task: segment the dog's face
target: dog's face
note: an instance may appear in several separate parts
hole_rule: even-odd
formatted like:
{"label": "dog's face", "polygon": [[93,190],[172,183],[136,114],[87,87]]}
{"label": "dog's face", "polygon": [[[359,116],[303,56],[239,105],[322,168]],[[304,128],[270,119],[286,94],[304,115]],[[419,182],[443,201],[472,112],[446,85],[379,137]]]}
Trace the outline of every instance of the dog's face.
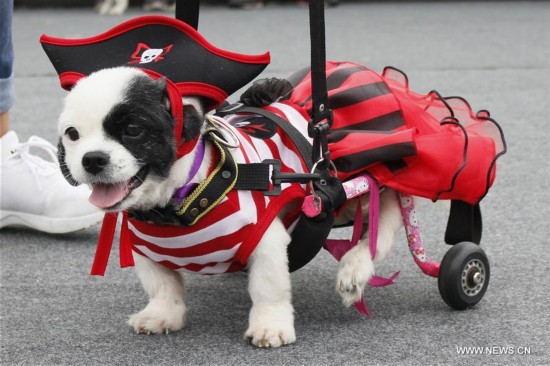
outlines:
{"label": "dog's face", "polygon": [[85,183],[92,187],[90,202],[106,210],[118,210],[139,207],[144,193],[167,178],[176,159],[174,129],[174,123],[170,113],[170,107],[164,79],[154,80],[138,69],[125,67],[99,71],[79,81],[66,98],[63,112],[59,117],[58,130],[60,135],[59,148],[59,158],[61,167],[66,178],[73,184]]}

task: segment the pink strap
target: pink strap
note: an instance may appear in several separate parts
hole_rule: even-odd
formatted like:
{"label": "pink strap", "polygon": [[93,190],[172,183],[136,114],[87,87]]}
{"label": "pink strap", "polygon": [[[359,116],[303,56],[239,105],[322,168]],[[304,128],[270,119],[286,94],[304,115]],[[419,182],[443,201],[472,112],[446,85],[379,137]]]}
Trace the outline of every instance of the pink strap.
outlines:
{"label": "pink strap", "polygon": [[[390,278],[386,278],[378,276],[373,276],[368,282],[369,285],[375,287],[381,287],[390,285],[394,284],[394,280],[396,279],[400,272],[395,272]],[[362,296],[361,299],[354,304],[354,306],[358,312],[366,317],[366,318],[371,319],[372,315],[368,309],[365,302]]]}
{"label": "pink strap", "polygon": [[361,299],[354,304],[354,306],[358,312],[366,317],[366,318],[370,319],[373,317],[372,316],[368,309],[366,305],[363,297],[361,297]]}
{"label": "pink strap", "polygon": [[369,203],[369,247],[371,255],[371,259],[375,259],[378,233],[379,217],[379,208],[380,190],[378,185],[374,179],[370,176],[366,176],[369,183],[370,190]]}
{"label": "pink strap", "polygon": [[[352,248],[359,242],[363,226],[363,220],[361,206],[361,197],[359,197],[356,212],[354,218],[353,234],[351,240],[341,239],[327,239],[324,248],[334,256],[336,260],[340,261],[344,254]],[[369,204],[369,248],[371,255],[371,259],[374,259],[376,252],[376,246],[378,233],[379,213],[379,187],[375,180],[369,176],[365,176],[368,180],[370,189]]]}
{"label": "pink strap", "polygon": [[383,277],[374,275],[368,282],[369,285],[373,287],[383,287],[387,286],[392,285],[395,283],[394,281],[398,276],[400,273],[400,271],[398,271],[394,273],[388,278]]}
{"label": "pink strap", "polygon": [[355,216],[354,221],[353,232],[351,240],[343,239],[327,239],[323,247],[339,262],[343,256],[359,242],[362,231],[363,223],[360,198],[359,197]]}
{"label": "pink strap", "polygon": [[[354,218],[353,234],[351,240],[341,239],[327,239],[324,248],[339,262],[343,256],[359,242],[361,236],[363,225],[363,220],[361,206],[361,199],[359,196],[356,212]],[[375,259],[378,233],[379,217],[379,200],[380,190],[378,185],[372,177],[366,176],[370,187],[369,206],[369,250],[371,254],[371,259]],[[394,284],[394,280],[399,276],[399,271],[393,274],[390,278],[386,278],[374,275],[368,282],[369,285],[375,287],[381,287]],[[358,312],[370,319],[372,317],[365,303],[364,297],[354,304]]]}

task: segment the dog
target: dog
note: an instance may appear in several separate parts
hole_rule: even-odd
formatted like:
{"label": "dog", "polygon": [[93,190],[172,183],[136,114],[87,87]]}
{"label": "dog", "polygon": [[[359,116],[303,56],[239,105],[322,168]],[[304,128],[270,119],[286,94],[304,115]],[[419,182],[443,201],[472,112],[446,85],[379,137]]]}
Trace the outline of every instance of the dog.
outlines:
{"label": "dog", "polygon": [[[144,213],[162,213],[170,207],[174,192],[188,180],[197,148],[180,158],[175,158],[174,122],[170,113],[170,102],[166,94],[166,82],[161,78],[155,80],[138,68],[116,67],[95,72],[79,81],[67,96],[58,122],[59,142],[59,161],[66,178],[73,184],[89,184],[93,190],[90,201],[107,212],[130,211]],[[291,239],[283,220],[284,213],[282,208],[280,213],[270,224],[252,253],[246,266],[249,278],[248,288],[252,303],[245,338],[257,347],[278,347],[295,342],[294,315],[291,299],[291,286],[288,266],[287,247]],[[149,297],[149,303],[143,310],[130,316],[128,323],[137,333],[165,333],[179,331],[184,327],[186,312],[183,275],[135,252],[133,254],[137,275]],[[395,192],[388,189],[381,193],[378,243],[374,262],[369,251],[367,235],[341,259],[336,278],[336,289],[346,307],[362,299],[364,286],[375,273],[375,263],[384,260],[393,245],[395,232],[401,226],[401,215]],[[183,101],[185,122],[181,138],[186,141],[203,138],[207,130],[205,122],[209,102],[202,97],[184,96]],[[213,144],[206,140],[203,158],[194,180],[200,182],[207,178],[208,169],[216,158]],[[351,201],[337,216],[336,224],[353,220],[356,205]],[[362,200],[363,221],[368,221],[368,200]]]}

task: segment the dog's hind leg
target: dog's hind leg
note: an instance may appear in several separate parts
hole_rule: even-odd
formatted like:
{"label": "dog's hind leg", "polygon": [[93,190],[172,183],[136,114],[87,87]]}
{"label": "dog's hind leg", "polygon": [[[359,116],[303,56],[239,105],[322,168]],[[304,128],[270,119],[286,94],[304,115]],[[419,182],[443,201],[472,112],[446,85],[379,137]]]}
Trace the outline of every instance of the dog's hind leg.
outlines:
{"label": "dog's hind leg", "polygon": [[381,262],[391,250],[395,241],[395,234],[402,225],[403,224],[398,197],[396,192],[390,189],[385,189],[380,196],[380,211],[377,246],[375,258],[375,263]]}
{"label": "dog's hind leg", "polygon": [[275,219],[266,232],[250,258],[249,265],[249,292],[253,303],[250,313],[248,329],[244,337],[257,347],[278,347],[292,343],[296,340],[294,325],[293,308],[291,302],[291,285],[288,267],[287,247],[290,241],[290,237],[279,219]]}
{"label": "dog's hind leg", "polygon": [[340,294],[344,304],[347,308],[361,299],[364,287],[375,272],[369,249],[368,238],[363,237],[358,244],[346,253],[342,258],[340,262],[337,276],[336,289]]}
{"label": "dog's hind leg", "polygon": [[[343,300],[344,306],[350,306],[361,299],[365,285],[375,273],[375,269],[369,248],[368,232],[363,237],[356,246],[346,253],[342,258],[340,262],[337,278],[336,289],[340,294]],[[377,262],[381,261],[389,252],[393,246],[395,233],[401,224],[401,216],[396,194],[394,191],[388,189],[381,193],[380,200],[380,210],[377,246],[375,260]],[[369,211],[366,203],[362,208],[365,217],[365,213]]]}
{"label": "dog's hind leg", "polygon": [[149,297],[149,303],[141,312],[131,315],[129,319],[128,324],[138,333],[167,333],[182,329],[184,325],[186,308],[184,301],[185,290],[182,276],[177,272],[171,270],[145,257],[134,253],[135,266],[138,277]]}

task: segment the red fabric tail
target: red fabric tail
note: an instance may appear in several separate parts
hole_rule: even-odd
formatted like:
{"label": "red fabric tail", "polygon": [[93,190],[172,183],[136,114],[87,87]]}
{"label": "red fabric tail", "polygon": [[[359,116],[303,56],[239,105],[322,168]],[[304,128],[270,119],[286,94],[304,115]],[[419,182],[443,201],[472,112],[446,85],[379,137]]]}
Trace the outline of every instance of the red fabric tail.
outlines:
{"label": "red fabric tail", "polygon": [[119,254],[120,264],[121,268],[130,267],[135,265],[132,252],[132,248],[130,239],[130,235],[128,225],[128,214],[125,210],[123,213],[123,221],[121,229],[121,234],[119,246]]}
{"label": "red fabric tail", "polygon": [[111,213],[109,212],[104,215],[102,226],[99,237],[95,255],[91,271],[91,275],[98,275],[103,276],[105,273],[116,229],[117,213]]}

